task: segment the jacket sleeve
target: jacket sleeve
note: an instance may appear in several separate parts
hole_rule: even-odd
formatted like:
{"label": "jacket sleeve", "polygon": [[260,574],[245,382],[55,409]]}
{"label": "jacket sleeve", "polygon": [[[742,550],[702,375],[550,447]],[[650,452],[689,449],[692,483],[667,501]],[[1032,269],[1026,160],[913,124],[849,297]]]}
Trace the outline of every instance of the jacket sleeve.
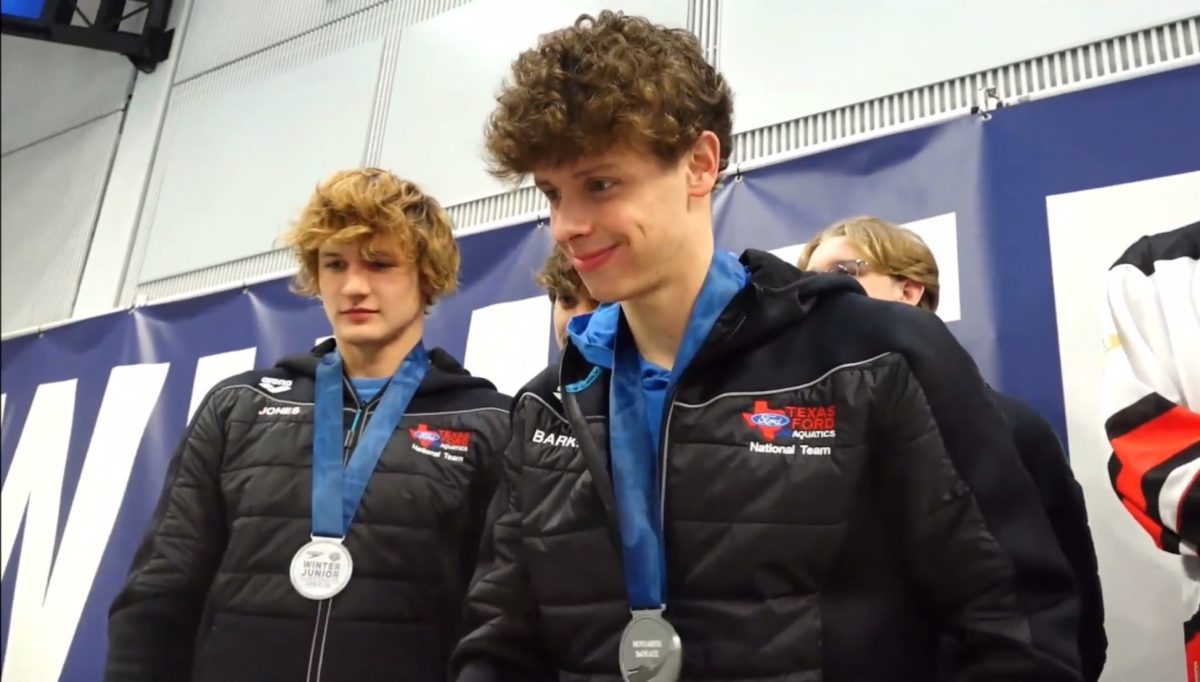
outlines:
{"label": "jacket sleeve", "polygon": [[1005,396],[996,396],[1002,411],[1010,425],[1021,460],[1033,479],[1046,510],[1054,533],[1076,579],[1080,597],[1079,644],[1083,678],[1089,682],[1098,680],[1105,664],[1107,647],[1102,590],[1095,548],[1089,524],[1083,491],[1075,478],[1061,443],[1050,425],[1030,407]]}
{"label": "jacket sleeve", "polygon": [[1078,600],[1074,579],[1052,532],[1032,481],[1019,461],[1009,431],[991,399],[972,360],[936,317],[913,309],[901,319],[903,361],[898,359],[882,392],[879,476],[885,514],[898,536],[911,577],[959,648],[948,666],[954,680],[989,681],[1064,681],[1081,679],[1077,637]]}
{"label": "jacket sleeve", "polygon": [[213,393],[201,405],[169,464],[164,487],[142,543],[136,552],[128,579],[110,607],[105,680],[124,682],[190,680],[194,646],[208,590],[226,545],[225,516],[219,481],[224,446],[223,423]]}
{"label": "jacket sleeve", "polygon": [[550,679],[543,669],[546,659],[537,644],[537,609],[523,561],[521,526],[522,516],[518,482],[521,471],[522,453],[521,408],[519,400],[513,410],[511,437],[501,461],[498,486],[487,513],[477,567],[467,597],[465,635],[456,648],[451,660],[451,678],[460,682],[513,682],[524,680]]}
{"label": "jacket sleeve", "polygon": [[[1200,418],[1195,405],[1185,405],[1184,395],[1187,390],[1200,395],[1194,382],[1189,388],[1186,375],[1174,366],[1176,358],[1183,358],[1200,367],[1195,358],[1200,356],[1200,338],[1186,305],[1173,305],[1162,299],[1157,283],[1133,264],[1118,264],[1107,273],[1107,305],[1104,369],[1101,393],[1106,432],[1114,453],[1109,462],[1110,479],[1119,500],[1160,549],[1174,553],[1195,555],[1200,548],[1200,465]],[[1186,291],[1171,291],[1169,295],[1186,297]],[[1200,266],[1193,265],[1194,277],[1200,277]],[[1179,288],[1187,289],[1182,280]]]}

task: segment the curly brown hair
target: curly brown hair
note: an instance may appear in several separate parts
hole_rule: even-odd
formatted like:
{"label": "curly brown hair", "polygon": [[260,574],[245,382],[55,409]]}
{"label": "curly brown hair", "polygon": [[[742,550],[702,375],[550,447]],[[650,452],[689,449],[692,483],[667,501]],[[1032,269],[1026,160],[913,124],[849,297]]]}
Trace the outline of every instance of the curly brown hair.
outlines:
{"label": "curly brown hair", "polygon": [[425,306],[456,290],[459,264],[459,254],[448,215],[434,198],[425,193],[415,184],[377,167],[339,171],[318,185],[297,221],[284,236],[284,244],[291,249],[300,265],[292,289],[302,295],[315,296],[318,291],[318,256],[320,247],[328,242],[339,244],[360,243],[363,258],[375,259],[376,237],[394,240],[401,252],[418,270]]}
{"label": "curly brown hair", "polygon": [[561,249],[555,248],[545,262],[540,272],[536,275],[535,280],[539,286],[546,290],[552,302],[562,299],[567,302],[567,307],[572,307],[575,302],[585,299],[591,299],[590,293],[586,288],[577,272]]}
{"label": "curly brown hair", "polygon": [[641,18],[605,10],[596,17],[581,15],[572,26],[542,36],[536,48],[524,52],[513,62],[511,76],[496,98],[498,105],[486,124],[486,144],[493,176],[518,181],[541,165],[557,166],[608,151],[619,144],[649,149],[665,162],[676,162],[704,131],[713,131],[720,143],[720,171],[727,167],[732,145],[732,94],[724,78],[705,60],[699,40],[686,30],[668,28]]}

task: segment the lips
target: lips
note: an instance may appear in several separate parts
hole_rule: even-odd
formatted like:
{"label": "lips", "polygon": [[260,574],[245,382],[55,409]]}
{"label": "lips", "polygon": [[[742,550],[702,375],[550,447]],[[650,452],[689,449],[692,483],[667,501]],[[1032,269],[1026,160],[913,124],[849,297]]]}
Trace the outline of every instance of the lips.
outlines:
{"label": "lips", "polygon": [[577,271],[582,272],[594,271],[604,266],[611,258],[619,246],[615,245],[606,248],[583,254],[572,254],[571,258],[573,265]]}

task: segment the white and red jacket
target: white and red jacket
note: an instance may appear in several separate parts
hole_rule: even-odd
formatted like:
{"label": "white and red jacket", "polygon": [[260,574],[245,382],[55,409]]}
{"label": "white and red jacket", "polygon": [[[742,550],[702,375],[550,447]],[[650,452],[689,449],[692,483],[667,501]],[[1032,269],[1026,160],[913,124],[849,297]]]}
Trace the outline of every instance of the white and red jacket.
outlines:
{"label": "white and red jacket", "polygon": [[1115,262],[1105,278],[1108,306],[1102,403],[1107,434],[1113,449],[1108,471],[1120,501],[1162,550],[1182,555],[1189,578],[1186,597],[1192,617],[1185,625],[1190,681],[1200,679],[1200,556],[1200,430],[1200,223],[1139,239]]}

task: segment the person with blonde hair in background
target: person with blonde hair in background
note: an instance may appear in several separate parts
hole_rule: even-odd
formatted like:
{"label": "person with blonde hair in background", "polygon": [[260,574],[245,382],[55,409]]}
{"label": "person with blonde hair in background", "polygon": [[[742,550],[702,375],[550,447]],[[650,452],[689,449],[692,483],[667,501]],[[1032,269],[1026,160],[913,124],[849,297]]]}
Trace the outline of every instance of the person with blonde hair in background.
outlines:
{"label": "person with blonde hair in background", "polygon": [[[989,388],[993,399],[1005,418],[1023,466],[1034,481],[1062,551],[1072,566],[1080,593],[1079,645],[1084,679],[1093,682],[1099,678],[1106,659],[1107,641],[1104,625],[1104,611],[1097,561],[1081,487],[1076,481],[1060,441],[1049,424],[1029,404]],[[853,276],[870,297],[917,306],[934,314],[940,299],[939,269],[935,257],[925,242],[913,231],[875,217],[859,217],[834,223],[807,243],[796,266],[803,270]],[[953,645],[945,655],[952,656]]]}
{"label": "person with blonde hair in background", "polygon": [[508,400],[483,379],[472,377],[445,351],[422,344],[426,309],[456,288],[459,257],[449,218],[437,202],[412,183],[377,168],[342,171],[321,182],[286,238],[300,265],[294,289],[320,300],[334,337],[305,353],[283,358],[272,368],[248,372],[220,382],[204,399],[170,462],[162,495],[125,585],[109,611],[107,681],[284,682],[445,678],[448,656],[459,635],[461,606],[479,546],[484,515],[494,489],[496,460],[508,436]]}

